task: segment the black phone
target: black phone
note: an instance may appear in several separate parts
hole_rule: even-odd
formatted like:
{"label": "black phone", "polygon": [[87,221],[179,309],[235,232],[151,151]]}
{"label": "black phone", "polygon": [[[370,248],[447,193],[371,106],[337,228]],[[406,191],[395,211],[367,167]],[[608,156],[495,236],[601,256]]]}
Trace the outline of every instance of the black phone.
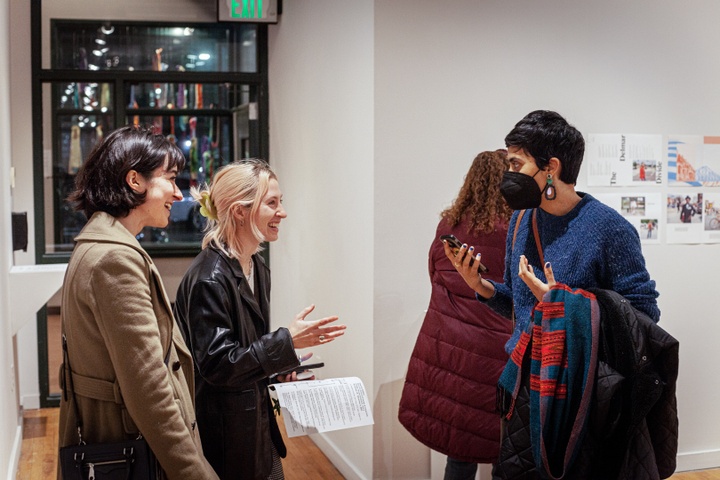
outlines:
{"label": "black phone", "polygon": [[[446,241],[455,254],[459,251],[463,244],[452,234],[442,235],[440,237],[440,241]],[[478,261],[478,273],[487,273],[489,270],[485,265]],[[473,256],[470,261],[471,267],[476,260]]]}
{"label": "black phone", "polygon": [[324,367],[324,362],[317,363],[307,364],[300,365],[296,368],[285,371],[278,373],[278,375],[286,375],[290,374],[294,372],[299,373],[312,369]]}

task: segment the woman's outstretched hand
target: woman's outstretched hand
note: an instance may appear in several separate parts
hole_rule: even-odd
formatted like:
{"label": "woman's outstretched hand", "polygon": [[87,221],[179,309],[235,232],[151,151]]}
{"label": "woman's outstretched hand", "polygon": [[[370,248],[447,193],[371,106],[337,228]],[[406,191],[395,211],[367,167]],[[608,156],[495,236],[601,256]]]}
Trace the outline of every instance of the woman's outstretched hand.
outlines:
{"label": "woman's outstretched hand", "polygon": [[535,276],[533,269],[529,264],[527,258],[523,255],[521,255],[519,261],[519,270],[518,274],[520,278],[530,289],[538,301],[542,301],[544,296],[556,283],[550,262],[546,262],[544,266],[544,273],[548,282],[547,284]]}
{"label": "woman's outstretched hand", "polygon": [[332,341],[345,333],[346,325],[329,325],[333,322],[337,321],[339,317],[335,316],[326,317],[318,320],[306,320],[306,317],[315,309],[315,305],[310,305],[297,314],[295,318],[291,323],[288,328],[292,337],[293,343],[295,348],[306,348],[324,344]]}

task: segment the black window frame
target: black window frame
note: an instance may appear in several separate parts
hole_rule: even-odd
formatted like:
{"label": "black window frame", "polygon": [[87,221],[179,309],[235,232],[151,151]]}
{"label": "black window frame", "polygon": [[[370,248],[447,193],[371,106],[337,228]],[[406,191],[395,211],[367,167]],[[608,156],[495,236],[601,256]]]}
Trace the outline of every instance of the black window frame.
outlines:
{"label": "black window frame", "polygon": [[[160,111],[153,109],[128,109],[124,102],[126,89],[132,84],[145,83],[227,83],[248,85],[255,89],[258,118],[250,121],[250,156],[269,160],[268,51],[267,24],[257,24],[257,55],[256,59],[257,73],[227,72],[173,72],[98,70],[94,71],[84,70],[42,68],[41,48],[43,35],[51,32],[42,32],[40,2],[33,0],[31,13],[32,29],[32,92],[34,196],[35,210],[35,255],[37,264],[67,263],[71,251],[47,252],[44,199],[45,195],[43,154],[43,85],[56,82],[86,82],[109,83],[113,86],[114,100],[112,113],[115,127],[124,126],[128,115],[173,115],[171,110]],[[178,245],[142,245],[153,258],[169,257],[187,257],[196,255],[200,250],[200,242],[196,246]],[[120,23],[141,26],[186,27],[201,28],[209,23],[132,21],[116,21]],[[183,109],[183,115],[207,115],[210,111],[215,115],[232,116],[232,111],[204,110]],[[62,23],[95,24],[100,21],[61,19]],[[57,107],[53,101],[51,129],[55,130]],[[52,131],[51,138],[54,143],[58,142],[57,131]]]}

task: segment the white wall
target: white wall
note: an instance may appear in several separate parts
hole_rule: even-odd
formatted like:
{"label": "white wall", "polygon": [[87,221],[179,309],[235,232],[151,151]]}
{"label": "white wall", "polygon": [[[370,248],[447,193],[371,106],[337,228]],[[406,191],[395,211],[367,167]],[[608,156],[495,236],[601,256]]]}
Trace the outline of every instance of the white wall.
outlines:
{"label": "white wall", "polygon": [[[4,385],[0,392],[0,476],[9,476],[15,469],[19,453],[18,447],[21,431],[19,427],[15,367],[10,312],[9,286],[8,277],[13,260],[11,226],[11,195],[10,128],[11,122],[10,101],[10,88],[8,76],[0,73],[0,202],[3,207],[0,213],[0,275],[0,366],[0,385]],[[0,67],[0,72],[8,71],[10,67],[10,44],[9,27],[10,23],[9,6],[7,0],[0,0],[0,33]]]}
{"label": "white wall", "polygon": [[[313,319],[337,313],[349,329],[344,337],[328,345],[312,350],[327,363],[318,373],[324,377],[355,376],[362,378],[372,402],[373,396],[373,202],[373,3],[368,0],[339,1],[335,0],[297,1],[284,2],[283,14],[279,24],[270,28],[269,58],[270,62],[270,159],[278,175],[289,217],[282,222],[280,240],[274,243],[271,251],[273,328],[286,323],[303,307],[311,303],[318,305]],[[314,436],[315,440],[347,478],[370,478],[372,474],[373,428],[364,427]]]}
{"label": "white wall", "polygon": [[[720,38],[715,20],[720,13],[720,5],[712,1],[637,1],[633,2],[519,1],[502,2],[467,0],[444,2],[407,0],[381,1],[375,1],[375,205],[383,205],[375,214],[376,339],[386,339],[385,355],[376,356],[387,368],[384,378],[375,382],[393,383],[391,405],[397,405],[402,379],[429,294],[426,259],[439,213],[454,196],[473,157],[478,151],[502,147],[505,135],[523,115],[537,108],[556,109],[584,132],[720,134],[720,97],[714,93],[720,78],[720,65],[714,59]],[[720,386],[706,363],[720,330],[717,320],[715,273],[720,265],[720,246],[680,246],[658,245],[644,248],[650,272],[657,281],[663,315],[661,325],[681,341],[681,367],[678,396],[680,412],[680,467],[685,469],[720,465],[720,412],[717,408]],[[396,434],[385,439],[385,445],[413,441],[403,431],[387,428]],[[408,470],[386,466],[399,479]],[[386,461],[403,462],[397,454]],[[583,170],[580,190],[586,185]]]}

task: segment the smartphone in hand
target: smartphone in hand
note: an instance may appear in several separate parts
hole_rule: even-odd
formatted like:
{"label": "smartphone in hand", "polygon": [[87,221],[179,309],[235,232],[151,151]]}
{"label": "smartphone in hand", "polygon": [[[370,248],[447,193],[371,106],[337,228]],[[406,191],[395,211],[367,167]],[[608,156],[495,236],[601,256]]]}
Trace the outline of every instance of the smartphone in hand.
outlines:
{"label": "smartphone in hand", "polygon": [[[446,241],[452,250],[456,255],[462,246],[462,243],[452,234],[447,235],[441,235],[440,238],[441,241]],[[487,273],[489,270],[485,265],[478,261],[478,270],[477,270],[479,274],[483,273]],[[470,260],[471,267],[476,260],[473,256]]]}
{"label": "smartphone in hand", "polygon": [[320,362],[318,363],[306,364],[302,364],[295,368],[278,373],[278,375],[288,375],[294,372],[299,373],[316,368],[320,368],[324,366],[324,362]]}

